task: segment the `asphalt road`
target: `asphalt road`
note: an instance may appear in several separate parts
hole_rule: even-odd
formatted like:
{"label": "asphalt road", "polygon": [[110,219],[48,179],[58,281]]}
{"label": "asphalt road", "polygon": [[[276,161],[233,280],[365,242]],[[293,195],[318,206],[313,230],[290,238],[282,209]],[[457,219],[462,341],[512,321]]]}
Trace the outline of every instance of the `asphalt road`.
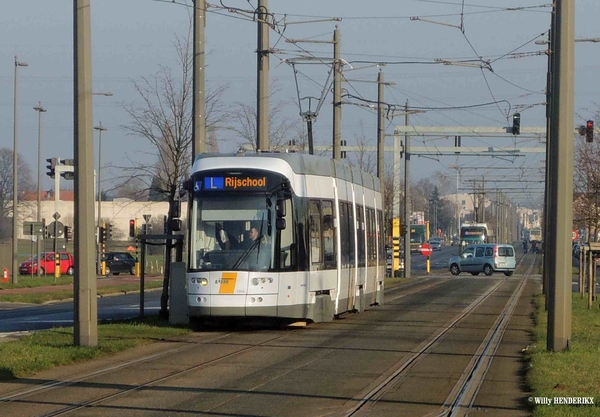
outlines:
{"label": "asphalt road", "polygon": [[[11,333],[46,329],[63,326],[72,326],[74,303],[70,301],[53,303],[42,305],[28,305],[8,303],[0,303],[0,336],[6,336]],[[139,313],[140,297],[139,293],[103,297],[98,299],[98,321],[119,320],[138,317]],[[160,308],[160,291],[149,291],[145,293],[144,311],[145,315],[157,315]]]}

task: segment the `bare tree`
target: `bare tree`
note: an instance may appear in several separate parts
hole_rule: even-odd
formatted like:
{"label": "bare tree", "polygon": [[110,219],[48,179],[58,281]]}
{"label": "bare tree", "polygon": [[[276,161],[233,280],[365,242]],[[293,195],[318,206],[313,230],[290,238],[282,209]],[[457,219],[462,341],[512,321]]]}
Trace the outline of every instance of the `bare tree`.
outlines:
{"label": "bare tree", "polygon": [[[135,103],[122,106],[132,121],[123,127],[130,134],[145,138],[149,143],[149,150],[145,153],[155,160],[154,165],[130,160],[131,166],[117,167],[124,173],[118,178],[120,187],[132,186],[132,182],[143,183],[144,187],[134,186],[138,193],[131,196],[138,199],[147,192],[149,200],[158,201],[165,201],[169,202],[168,223],[168,233],[171,233],[170,227],[179,190],[183,181],[190,175],[192,140],[193,63],[191,34],[189,30],[186,37],[176,37],[174,44],[177,57],[177,76],[170,67],[161,67],[155,75],[141,78],[141,81],[131,81],[143,104],[139,105]],[[223,105],[220,99],[227,87],[222,86],[206,95],[206,127],[208,132],[220,125],[224,118]],[[161,300],[161,316],[167,316],[169,277],[169,271],[166,267]],[[167,241],[167,263],[170,258],[170,243]]]}
{"label": "bare tree", "polygon": [[[13,150],[9,148],[0,148],[0,171],[3,175],[0,175],[0,241],[12,237],[13,190]],[[33,185],[31,169],[20,153],[18,156],[18,185],[19,201],[21,201],[22,192],[33,190]]]}
{"label": "bare tree", "polygon": [[597,140],[591,143],[586,143],[585,140],[577,140],[575,147],[575,159],[577,162],[574,166],[574,203],[573,207],[574,221],[574,226],[578,228],[587,228],[588,232],[588,239],[593,241],[597,240],[598,233],[600,225],[600,145]]}
{"label": "bare tree", "polygon": [[[269,139],[270,151],[280,151],[289,147],[291,142],[295,144],[295,150],[300,151],[304,151],[306,144],[306,136],[303,131],[302,123],[300,119],[293,119],[283,116],[286,106],[291,105],[291,102],[273,100],[273,96],[280,91],[275,87],[271,87],[269,94],[269,103],[272,103],[269,112]],[[235,122],[227,128],[236,133],[239,137],[236,143],[241,147],[250,148],[256,151],[256,132],[257,110],[255,105],[251,105],[241,102],[234,103],[234,109],[231,113],[231,119]]]}

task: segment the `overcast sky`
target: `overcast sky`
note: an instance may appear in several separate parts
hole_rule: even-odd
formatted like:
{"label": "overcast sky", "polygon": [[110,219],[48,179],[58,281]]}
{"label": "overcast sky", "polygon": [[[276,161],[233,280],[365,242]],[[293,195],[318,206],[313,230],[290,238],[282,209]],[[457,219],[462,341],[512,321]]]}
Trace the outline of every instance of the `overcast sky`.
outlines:
{"label": "overcast sky", "polygon": [[[545,125],[544,95],[547,61],[544,45],[536,45],[534,41],[546,39],[551,11],[549,2],[473,0],[462,1],[396,0],[270,0],[269,7],[280,21],[278,33],[271,31],[271,79],[279,88],[275,101],[290,103],[285,108],[285,116],[299,119],[294,74],[285,59],[308,55],[332,57],[331,44],[304,44],[294,46],[285,39],[331,40],[336,23],[341,31],[341,57],[346,61],[345,76],[344,91],[364,100],[377,100],[377,85],[358,80],[376,81],[378,69],[367,62],[388,62],[383,69],[385,80],[396,84],[385,88],[385,102],[401,105],[407,102],[426,111],[411,116],[412,126],[509,126],[513,112],[520,111],[522,128]],[[48,110],[43,115],[42,158],[73,156],[73,0],[3,1],[0,24],[0,147],[13,148],[13,110],[14,56],[29,65],[18,71],[18,151],[37,174],[37,114],[32,108],[40,102]],[[108,128],[103,134],[103,164],[124,165],[127,155],[135,159],[147,143],[144,139],[128,136],[122,126],[130,122],[120,105],[138,100],[130,81],[155,74],[161,65],[175,67],[174,35],[185,35],[189,26],[190,7],[165,1],[143,0],[91,0],[93,80],[93,92],[113,92],[113,97],[94,96],[94,122]],[[256,24],[243,16],[215,7],[209,7],[206,29],[207,88],[229,86],[223,98],[228,107],[237,102],[254,103],[256,90]],[[454,180],[456,172],[447,165],[463,166],[464,178],[509,174],[471,167],[513,166],[518,167],[541,166],[539,153],[510,160],[466,157],[412,158],[412,178],[425,178],[437,170]],[[597,113],[600,90],[597,75],[600,64],[600,43],[578,43],[576,49],[575,122],[577,126]],[[342,106],[342,136],[351,145],[362,132],[375,145],[376,117],[371,109],[350,104]],[[576,0],[576,38],[600,38],[600,2],[596,0]],[[298,65],[300,96],[319,96],[327,77],[327,65]],[[327,96],[314,128],[317,145],[331,145],[332,126],[331,95]],[[462,141],[465,146],[544,146],[538,140],[511,137]],[[492,68],[431,64],[435,59],[490,61]],[[218,132],[220,151],[234,151],[239,138],[224,130]],[[209,1],[209,5],[250,9],[256,6],[257,0]],[[454,138],[413,139],[412,146],[453,146]],[[386,134],[393,135],[393,126],[405,124],[403,115],[387,121]],[[338,17],[342,20],[290,25],[286,23],[324,19]],[[497,104],[449,111],[437,109],[493,103]],[[44,175],[44,189],[49,189],[53,182]],[[360,99],[346,99],[360,105]]]}

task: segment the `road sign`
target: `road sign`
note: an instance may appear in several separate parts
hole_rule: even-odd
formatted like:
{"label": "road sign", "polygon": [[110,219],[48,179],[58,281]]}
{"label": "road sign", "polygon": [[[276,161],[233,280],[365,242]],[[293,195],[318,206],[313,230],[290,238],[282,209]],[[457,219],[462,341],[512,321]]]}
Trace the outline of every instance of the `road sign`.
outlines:
{"label": "road sign", "polygon": [[42,222],[29,222],[25,221],[23,225],[23,234],[25,235],[29,235],[42,236],[44,233],[44,223]]}
{"label": "road sign", "polygon": [[143,217],[146,223],[148,223],[150,221],[151,215],[152,214],[144,214]]}
{"label": "road sign", "polygon": [[431,255],[433,251],[429,244],[427,243],[426,243],[421,246],[421,254],[425,256],[429,256]]}
{"label": "road sign", "polygon": [[51,222],[47,227],[47,231],[49,235],[50,238],[62,238],[64,234],[64,226],[61,222],[57,221],[53,222]]}
{"label": "road sign", "polygon": [[579,237],[579,232],[577,230],[573,230],[572,235],[572,240],[577,240]]}

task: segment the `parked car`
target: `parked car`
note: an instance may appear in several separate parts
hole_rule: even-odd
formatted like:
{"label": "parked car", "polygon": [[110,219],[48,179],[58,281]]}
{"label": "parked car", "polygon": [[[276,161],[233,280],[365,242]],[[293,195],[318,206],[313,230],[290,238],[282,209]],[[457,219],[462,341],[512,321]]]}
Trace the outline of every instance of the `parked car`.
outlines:
{"label": "parked car", "polygon": [[124,273],[128,273],[132,275],[135,275],[136,270],[135,266],[136,260],[130,253],[126,252],[107,252],[105,258],[106,265],[105,270],[105,275],[107,276],[111,274],[118,275],[123,272]]}
{"label": "parked car", "polygon": [[495,272],[502,272],[507,276],[511,276],[516,268],[516,260],[514,246],[506,244],[480,244],[466,247],[461,255],[450,258],[448,266],[450,272],[454,275],[458,275],[462,272],[469,272],[474,275],[478,275],[481,271],[487,276],[491,275]]}
{"label": "parked car", "polygon": [[[32,274],[37,275],[38,268],[40,268],[40,274],[55,274],[55,252],[44,252],[40,254],[40,259],[39,263],[36,255],[20,264],[18,272],[22,275],[30,275]],[[74,259],[71,253],[65,252],[59,252],[60,258],[60,274],[74,275]]]}

